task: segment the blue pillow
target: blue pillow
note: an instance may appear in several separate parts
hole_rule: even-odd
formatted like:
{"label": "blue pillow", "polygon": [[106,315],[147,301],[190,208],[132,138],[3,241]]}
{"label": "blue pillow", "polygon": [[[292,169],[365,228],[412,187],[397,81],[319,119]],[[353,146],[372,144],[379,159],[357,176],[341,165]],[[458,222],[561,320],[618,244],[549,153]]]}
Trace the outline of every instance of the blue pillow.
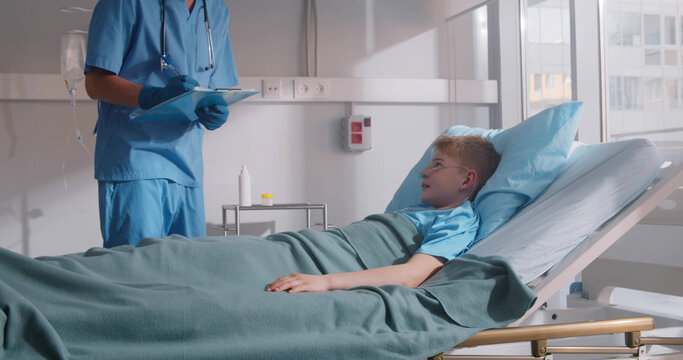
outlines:
{"label": "blue pillow", "polygon": [[[480,135],[490,140],[501,156],[501,160],[495,172],[479,192],[474,203],[475,209],[479,212],[481,219],[476,241],[484,237],[509,220],[517,210],[531,202],[549,186],[563,166],[567,158],[577,130],[583,105],[581,102],[569,102],[549,108],[506,130],[496,129],[491,130],[458,126],[451,127],[445,133],[451,135]],[[431,144],[424,155],[412,169],[397,191],[387,207],[386,212],[394,211],[418,204],[421,192],[419,172],[428,166],[432,153]]]}

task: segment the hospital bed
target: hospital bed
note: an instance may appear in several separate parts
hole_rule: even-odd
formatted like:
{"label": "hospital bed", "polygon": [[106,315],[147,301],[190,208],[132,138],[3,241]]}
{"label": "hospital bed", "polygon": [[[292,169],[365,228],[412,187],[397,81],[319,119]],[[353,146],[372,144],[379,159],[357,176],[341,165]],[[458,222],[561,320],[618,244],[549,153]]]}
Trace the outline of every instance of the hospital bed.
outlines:
{"label": "hospital bed", "polygon": [[[576,118],[575,105],[555,111],[561,119],[558,126],[545,127],[545,123],[529,119],[516,128],[525,135],[494,138],[504,150],[499,170],[507,169],[506,154],[513,154],[515,172],[524,156],[508,146],[512,143],[538,143],[543,131],[551,137],[561,134],[566,148],[546,177],[549,185],[524,194],[527,201],[508,222],[484,237],[465,255],[451,261],[416,290],[398,286],[368,287],[317,294],[265,293],[264,284],[251,281],[257,275],[270,281],[290,269],[288,265],[270,261],[295,251],[306,256],[291,258],[300,266],[324,267],[323,273],[339,271],[337,256],[352,264],[359,257],[367,268],[374,267],[379,251],[393,252],[405,260],[416,249],[415,228],[382,228],[378,231],[381,248],[364,238],[367,233],[364,223],[324,232],[309,230],[277,235],[269,240],[250,237],[144,239],[139,246],[89,250],[85,253],[38,259],[31,259],[0,249],[0,337],[3,341],[0,357],[19,354],[26,358],[87,358],[95,352],[114,358],[335,358],[366,358],[411,359],[435,355],[453,346],[462,347],[496,342],[531,341],[539,358],[557,350],[543,342],[559,336],[622,331],[630,334],[631,344],[648,342],[638,333],[654,327],[649,317],[526,329],[516,325],[538,314],[538,308],[679,185],[683,184],[681,152],[661,153],[644,139],[595,145],[574,144],[570,158],[566,159],[577,125],[565,127],[567,118]],[[384,251],[384,240],[396,236],[402,242]],[[660,170],[661,156],[673,155],[670,166]],[[526,151],[526,155],[557,154],[546,149]],[[381,226],[393,215],[368,218]],[[271,250],[272,241],[294,245]],[[495,130],[481,130],[489,137],[502,133]],[[353,251],[340,239],[350,237]],[[488,194],[506,194],[498,187]],[[246,260],[249,266],[229,266]],[[405,184],[418,184],[408,176]]]}
{"label": "hospital bed", "polygon": [[[590,145],[573,142],[581,111],[581,103],[567,103],[546,110],[507,130],[488,130],[454,126],[445,132],[451,135],[479,134],[492,141],[502,156],[498,169],[480,192],[474,203],[482,218],[480,232],[484,229],[485,238],[470,249],[467,253],[484,256],[497,255],[507,258],[520,278],[532,288],[537,296],[536,304],[512,325],[559,323],[554,319],[538,320],[544,316],[537,310],[562,288],[568,286],[578,274],[683,183],[681,163],[682,150],[658,150],[651,143],[641,139]],[[388,210],[399,208],[416,200],[416,190],[410,188],[418,169],[424,168],[429,157],[428,151],[409,174],[390,203]],[[503,334],[503,342],[529,337],[532,329],[516,328],[481,332],[459,347],[492,342],[492,335]],[[610,323],[574,324],[568,328],[599,329],[596,334],[615,331]],[[650,319],[636,319],[637,330],[646,330],[653,326]],[[595,316],[580,316],[574,311],[570,320],[596,320]],[[681,274],[669,285],[674,291],[681,288]],[[557,327],[537,329],[540,333],[551,331],[559,338]],[[535,349],[534,354],[541,356],[549,349]],[[578,351],[570,349],[550,349],[555,352]],[[499,212],[500,205],[514,210]],[[536,345],[549,338],[536,338]],[[638,349],[619,349],[632,353]],[[476,348],[473,353],[481,354],[481,349]],[[669,343],[681,340],[662,340]],[[456,351],[467,354],[473,351]],[[565,163],[563,155],[569,156]]]}
{"label": "hospital bed", "polygon": [[[673,328],[675,337],[648,336],[644,334],[656,327],[652,316],[644,316],[636,312],[620,310],[608,305],[604,295],[597,301],[584,301],[586,310],[574,309],[554,311],[541,310],[550,298],[572,281],[599,256],[683,184],[683,150],[664,149],[655,151],[641,140],[578,147],[570,158],[567,166],[545,193],[470,252],[481,255],[504,254],[514,259],[513,266],[537,295],[537,302],[525,314],[508,328],[483,331],[448,351],[429,359],[482,359],[481,354],[493,354],[485,358],[541,359],[551,358],[553,354],[603,354],[597,359],[626,354],[646,359],[648,348],[653,345],[674,346],[660,351],[659,357],[651,355],[647,358],[682,359],[683,353],[683,319],[670,319],[664,316],[655,316],[660,326]],[[680,296],[683,288],[683,268],[676,274],[668,276],[670,293]],[[633,194],[639,194],[638,187],[650,182],[645,175],[648,171],[657,171],[656,177],[642,194],[633,200]],[[514,249],[505,238],[514,239],[526,236],[524,250]],[[548,255],[533,249],[550,249],[565,248],[558,253]],[[617,346],[613,338],[604,338],[608,334],[621,334],[621,344]],[[570,339],[566,345],[547,345],[555,339]],[[623,281],[610,286],[629,286],[628,281]],[[522,355],[507,357],[499,354],[513,354],[522,351]],[[563,197],[571,193],[574,200]],[[532,230],[524,224],[534,223]],[[490,345],[516,343],[508,346]],[[652,164],[661,164],[658,170]]]}

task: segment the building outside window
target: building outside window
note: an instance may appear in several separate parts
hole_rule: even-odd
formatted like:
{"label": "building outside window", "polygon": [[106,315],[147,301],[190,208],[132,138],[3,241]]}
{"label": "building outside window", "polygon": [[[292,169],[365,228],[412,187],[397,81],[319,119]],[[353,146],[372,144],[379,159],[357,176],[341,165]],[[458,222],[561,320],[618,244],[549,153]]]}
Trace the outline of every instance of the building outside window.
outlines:
{"label": "building outside window", "polygon": [[571,71],[572,64],[571,55],[570,0],[547,0],[543,1],[529,2],[526,11],[526,27],[527,31],[526,42],[526,77],[528,93],[527,100],[528,116],[532,116],[546,108],[572,100]]}
{"label": "building outside window", "polygon": [[606,122],[607,140],[611,141],[639,137],[645,137],[656,143],[682,145],[683,141],[683,110],[681,106],[681,80],[683,76],[682,58],[683,42],[681,34],[683,27],[683,0],[604,0],[605,42],[605,65],[607,84],[607,107]]}

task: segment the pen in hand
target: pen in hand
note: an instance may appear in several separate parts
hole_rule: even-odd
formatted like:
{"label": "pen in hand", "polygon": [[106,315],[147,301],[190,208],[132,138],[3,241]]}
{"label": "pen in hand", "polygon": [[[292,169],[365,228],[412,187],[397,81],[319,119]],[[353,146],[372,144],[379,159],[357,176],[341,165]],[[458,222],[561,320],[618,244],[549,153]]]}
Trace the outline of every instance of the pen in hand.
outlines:
{"label": "pen in hand", "polygon": [[164,55],[161,56],[163,62],[165,63],[167,67],[168,67],[176,73],[176,75],[180,76],[182,75],[174,64]]}

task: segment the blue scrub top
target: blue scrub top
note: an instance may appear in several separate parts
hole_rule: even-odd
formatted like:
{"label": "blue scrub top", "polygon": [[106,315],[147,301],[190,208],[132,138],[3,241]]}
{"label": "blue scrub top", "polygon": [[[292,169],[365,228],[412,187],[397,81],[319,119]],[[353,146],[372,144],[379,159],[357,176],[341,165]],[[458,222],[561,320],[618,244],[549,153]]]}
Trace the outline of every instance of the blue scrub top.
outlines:
{"label": "blue scrub top", "polygon": [[479,215],[473,208],[470,201],[466,201],[460,206],[453,209],[437,210],[432,207],[418,206],[397,211],[409,220],[417,229],[423,237],[422,243],[416,252],[439,257],[450,260],[464,253],[474,244],[479,222]]}
{"label": "blue scrub top", "polygon": [[[203,130],[197,121],[161,121],[137,122],[129,120],[132,115],[141,110],[100,101],[98,107],[97,138],[95,156],[95,178],[104,181],[118,181],[165,178],[190,187],[202,187],[203,179],[202,140]],[[94,10],[90,25],[85,72],[96,66],[138,84],[157,86],[164,86],[175,74],[171,69],[160,69],[162,18],[162,0],[100,0]],[[206,0],[212,33],[215,56],[215,69],[209,69],[208,43],[205,30],[203,1],[197,0],[190,14],[184,0],[166,0],[166,54],[180,72],[196,79],[202,87],[217,88],[226,88],[238,85],[238,80],[228,30],[229,12],[222,0]]]}

